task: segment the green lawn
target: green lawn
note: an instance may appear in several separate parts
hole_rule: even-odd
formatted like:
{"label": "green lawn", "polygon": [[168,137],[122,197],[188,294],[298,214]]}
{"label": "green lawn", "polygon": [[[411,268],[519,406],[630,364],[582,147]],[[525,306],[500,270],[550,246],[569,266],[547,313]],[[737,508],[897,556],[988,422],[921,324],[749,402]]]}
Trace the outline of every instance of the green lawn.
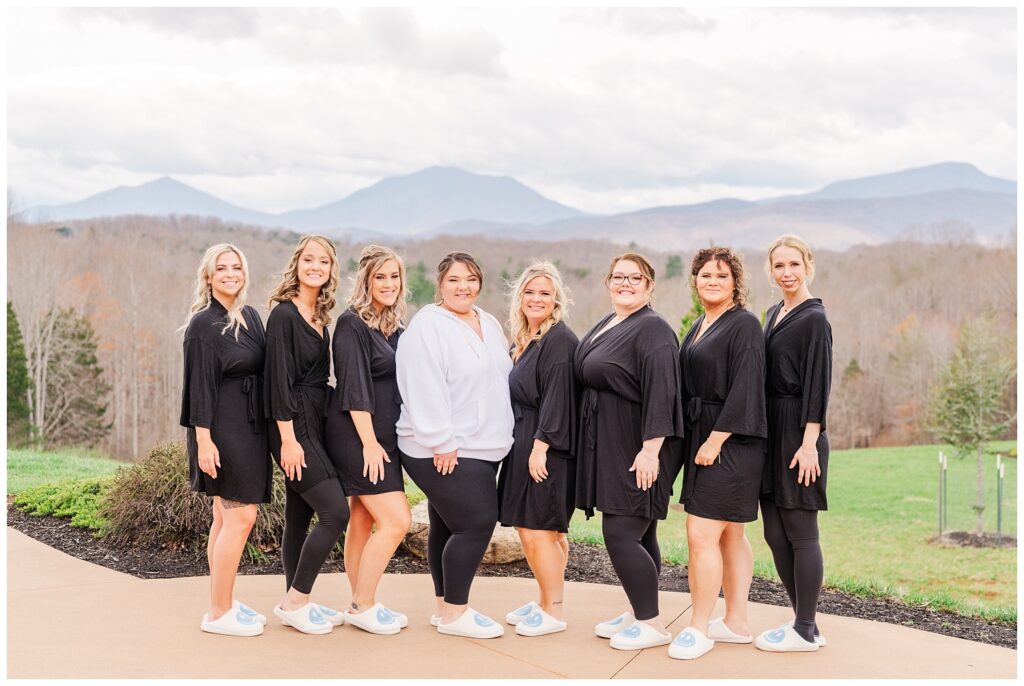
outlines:
{"label": "green lawn", "polygon": [[[819,516],[827,585],[856,593],[894,596],[966,613],[1016,621],[1016,549],[947,548],[928,544],[928,539],[937,533],[938,446],[917,446],[904,448],[883,448],[833,452],[830,458],[829,510]],[[974,461],[949,458],[949,528],[973,530]],[[685,532],[685,513],[673,510],[658,529],[664,559],[685,564],[688,555]],[[746,528],[755,554],[755,574],[777,579],[759,520]],[[1016,535],[1016,459],[1006,460],[1004,531]],[[577,512],[569,533],[576,541],[601,542],[599,515],[588,522]],[[986,530],[996,530],[995,456],[988,456]],[[1008,451],[1016,442],[1003,442],[991,448]]]}
{"label": "green lawn", "polygon": [[68,480],[74,480],[92,477],[111,475],[125,463],[87,451],[74,449],[58,452],[50,452],[10,449],[7,454],[7,495],[17,494],[29,487]]}

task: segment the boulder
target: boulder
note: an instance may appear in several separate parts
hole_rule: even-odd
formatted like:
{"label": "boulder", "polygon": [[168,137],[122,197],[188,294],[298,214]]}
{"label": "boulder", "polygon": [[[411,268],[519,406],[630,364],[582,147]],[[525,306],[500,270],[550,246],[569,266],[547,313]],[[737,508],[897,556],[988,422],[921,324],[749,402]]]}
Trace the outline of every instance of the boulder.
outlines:
{"label": "boulder", "polygon": [[[497,524],[483,559],[483,563],[490,564],[504,564],[525,559],[525,554],[523,550],[516,530],[512,527],[505,527]],[[424,500],[412,508],[412,522],[404,541],[405,548],[420,558],[426,558],[429,521],[427,510],[427,501]]]}

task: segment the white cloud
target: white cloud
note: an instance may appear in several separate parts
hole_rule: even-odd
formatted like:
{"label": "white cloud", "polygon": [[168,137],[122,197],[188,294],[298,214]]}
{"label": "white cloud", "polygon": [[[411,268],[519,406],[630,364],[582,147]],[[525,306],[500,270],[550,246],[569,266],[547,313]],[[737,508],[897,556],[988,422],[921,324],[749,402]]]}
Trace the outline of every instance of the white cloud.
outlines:
{"label": "white cloud", "polygon": [[989,174],[1016,177],[1016,33],[1013,10],[966,11],[814,10],[564,10],[461,9],[411,10],[263,9],[10,10],[8,16],[8,182],[24,197],[68,200],[167,174],[254,210],[277,211],[325,204],[384,177],[438,163],[515,177],[558,201],[599,213],[736,196],[748,199],[817,188],[831,181],[950,160],[973,162]]}

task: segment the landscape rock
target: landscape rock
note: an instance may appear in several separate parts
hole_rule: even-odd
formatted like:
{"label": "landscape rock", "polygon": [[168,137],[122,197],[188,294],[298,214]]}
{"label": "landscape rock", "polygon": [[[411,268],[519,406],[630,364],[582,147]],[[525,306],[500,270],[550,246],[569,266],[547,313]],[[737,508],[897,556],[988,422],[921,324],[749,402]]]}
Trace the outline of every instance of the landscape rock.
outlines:
{"label": "landscape rock", "polygon": [[[520,542],[518,534],[513,527],[505,527],[497,524],[483,559],[483,564],[505,564],[525,560],[525,555]],[[418,557],[426,559],[427,549],[427,538],[429,527],[429,520],[427,510],[427,501],[424,500],[412,508],[412,522],[404,541],[405,548]]]}

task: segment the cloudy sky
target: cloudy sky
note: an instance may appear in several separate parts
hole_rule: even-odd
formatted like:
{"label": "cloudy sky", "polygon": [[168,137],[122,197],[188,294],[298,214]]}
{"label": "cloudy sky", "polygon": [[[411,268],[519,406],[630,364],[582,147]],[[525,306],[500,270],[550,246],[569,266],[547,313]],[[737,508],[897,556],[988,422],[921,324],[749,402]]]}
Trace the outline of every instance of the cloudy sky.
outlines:
{"label": "cloudy sky", "polygon": [[430,165],[450,165],[481,173],[513,176],[553,199],[595,213],[733,197],[752,199],[817,188],[832,181],[952,160],[970,162],[992,175],[1016,179],[1016,10],[636,9],[457,10],[321,9],[78,9],[8,9],[8,183],[21,205],[72,201],[118,185],[135,185],[166,174],[244,207],[273,212],[323,205],[387,176],[408,173]]}

